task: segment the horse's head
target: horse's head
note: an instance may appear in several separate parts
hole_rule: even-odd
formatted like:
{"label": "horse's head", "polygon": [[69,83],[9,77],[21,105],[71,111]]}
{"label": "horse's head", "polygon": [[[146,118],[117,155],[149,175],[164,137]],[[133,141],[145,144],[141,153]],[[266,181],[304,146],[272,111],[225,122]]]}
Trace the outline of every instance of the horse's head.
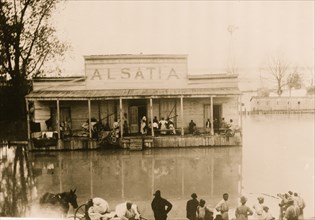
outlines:
{"label": "horse's head", "polygon": [[75,194],[76,190],[76,189],[74,190],[70,190],[70,191],[67,196],[67,200],[73,207],[75,210],[78,206],[77,201],[77,195]]}

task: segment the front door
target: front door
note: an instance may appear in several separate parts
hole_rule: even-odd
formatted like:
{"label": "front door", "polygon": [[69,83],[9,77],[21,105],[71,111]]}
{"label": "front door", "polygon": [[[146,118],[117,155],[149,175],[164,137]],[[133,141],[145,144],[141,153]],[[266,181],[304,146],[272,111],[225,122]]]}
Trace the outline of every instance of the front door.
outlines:
{"label": "front door", "polygon": [[217,120],[216,121],[214,124],[214,128],[217,129],[220,127],[220,123],[222,115],[222,105],[213,105],[213,120]]}
{"label": "front door", "polygon": [[[60,119],[59,124],[60,122],[60,127],[67,128],[67,129],[71,129],[71,114],[70,107],[60,107]],[[55,108],[51,108],[50,111],[52,122],[51,126],[52,130],[57,130],[57,109]]]}
{"label": "front door", "polygon": [[130,101],[129,108],[129,120],[130,132],[131,134],[135,134],[139,133],[140,129],[140,120],[141,120],[143,116],[147,116],[147,104],[145,99],[136,99],[138,100],[134,100]]}
{"label": "front door", "polygon": [[[213,105],[213,123],[214,123],[213,125],[214,129],[218,129],[220,125],[219,124],[221,118],[222,110],[222,105],[215,105],[217,104]],[[206,120],[211,118],[210,116],[211,112],[210,105],[205,105],[204,108],[204,127],[206,122]]]}
{"label": "front door", "polygon": [[130,107],[129,108],[129,114],[130,118],[129,116],[130,133],[138,133],[139,129],[139,124],[138,120],[139,122],[138,113],[138,106],[132,106]]}

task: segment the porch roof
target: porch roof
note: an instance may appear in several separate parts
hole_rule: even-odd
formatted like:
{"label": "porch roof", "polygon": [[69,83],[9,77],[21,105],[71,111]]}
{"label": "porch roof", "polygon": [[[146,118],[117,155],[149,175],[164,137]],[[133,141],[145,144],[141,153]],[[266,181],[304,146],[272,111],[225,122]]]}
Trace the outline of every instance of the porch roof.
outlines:
{"label": "porch roof", "polygon": [[55,99],[64,100],[85,100],[90,99],[94,100],[111,99],[126,98],[124,99],[143,98],[162,98],[187,97],[196,97],[225,96],[236,96],[241,94],[239,88],[189,88],[185,89],[118,89],[96,90],[42,90],[32,91],[30,94],[26,95],[26,99],[31,100],[57,100]]}

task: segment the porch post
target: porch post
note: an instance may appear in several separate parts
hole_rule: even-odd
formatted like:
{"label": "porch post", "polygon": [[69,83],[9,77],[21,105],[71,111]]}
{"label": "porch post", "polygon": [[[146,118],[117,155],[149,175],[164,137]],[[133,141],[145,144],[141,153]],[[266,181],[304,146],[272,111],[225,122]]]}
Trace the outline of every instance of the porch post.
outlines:
{"label": "porch post", "polygon": [[241,132],[242,135],[242,102],[241,95],[239,95],[238,100],[239,115],[239,124],[238,122]]}
{"label": "porch post", "polygon": [[181,104],[180,102],[181,109],[181,135],[184,136],[184,120],[183,105],[183,96],[180,97],[180,100]]}
{"label": "porch post", "polygon": [[59,99],[56,100],[57,108],[57,118],[56,119],[57,125],[58,139],[62,138],[61,137],[60,130],[60,110]]}
{"label": "porch post", "polygon": [[28,103],[28,101],[26,98],[26,105],[27,119],[27,136],[29,142],[31,138],[30,127],[30,115]]}
{"label": "porch post", "polygon": [[213,96],[211,96],[210,99],[210,123],[211,121],[210,130],[210,134],[213,135],[214,135],[214,131],[213,118]]}
{"label": "porch post", "polygon": [[89,126],[88,124],[89,130],[89,138],[92,138],[92,133],[91,118],[91,101],[92,100],[88,99],[88,118]]}
{"label": "porch post", "polygon": [[119,101],[119,110],[120,124],[120,129],[121,139],[123,136],[123,125],[122,110],[122,99],[120,96]]}
{"label": "porch post", "polygon": [[151,97],[150,100],[150,114],[151,128],[151,134],[153,138],[154,136],[153,121],[153,101]]}

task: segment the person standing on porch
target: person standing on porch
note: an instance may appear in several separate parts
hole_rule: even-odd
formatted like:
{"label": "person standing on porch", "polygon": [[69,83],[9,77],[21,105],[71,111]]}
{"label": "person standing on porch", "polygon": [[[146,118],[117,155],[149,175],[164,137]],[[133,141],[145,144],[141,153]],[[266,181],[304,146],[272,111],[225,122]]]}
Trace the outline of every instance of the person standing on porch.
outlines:
{"label": "person standing on porch", "polygon": [[159,129],[163,131],[160,131],[160,134],[166,134],[167,132],[166,131],[168,124],[168,123],[164,118],[163,116],[159,123]]}
{"label": "person standing on porch", "polygon": [[224,193],[223,196],[223,198],[215,207],[216,210],[221,213],[222,217],[222,220],[229,220],[229,216],[228,213],[229,209],[228,200],[229,196],[228,193]]}
{"label": "person standing on porch", "polygon": [[222,117],[220,125],[222,125],[220,127],[224,129],[226,129],[227,125],[227,124],[224,117]]}
{"label": "person standing on porch", "polygon": [[211,130],[211,122],[209,118],[208,118],[206,122],[206,126],[205,124],[206,130],[209,134]]}
{"label": "person standing on porch", "polygon": [[129,133],[129,129],[128,125],[127,120],[125,120],[123,125],[123,129],[124,135],[128,135]]}
{"label": "person standing on porch", "polygon": [[170,127],[168,127],[170,130],[170,134],[171,134],[175,135],[176,133],[176,131],[174,123],[172,119],[169,119],[168,122],[168,126]]}
{"label": "person standing on porch", "polygon": [[119,123],[117,119],[115,118],[113,125],[113,131],[115,132],[115,136],[118,137],[119,137],[120,129],[119,131],[120,126],[119,128]]}
{"label": "person standing on porch", "polygon": [[196,125],[194,121],[192,119],[189,124],[189,132],[190,134],[194,134],[196,130]]}
{"label": "person standing on porch", "polygon": [[158,131],[159,127],[159,122],[156,115],[155,117],[154,115],[153,123],[152,127],[153,126],[154,133],[156,133]]}
{"label": "person standing on porch", "polygon": [[147,125],[146,116],[143,116],[140,122],[140,132],[143,136],[144,135],[147,133]]}

